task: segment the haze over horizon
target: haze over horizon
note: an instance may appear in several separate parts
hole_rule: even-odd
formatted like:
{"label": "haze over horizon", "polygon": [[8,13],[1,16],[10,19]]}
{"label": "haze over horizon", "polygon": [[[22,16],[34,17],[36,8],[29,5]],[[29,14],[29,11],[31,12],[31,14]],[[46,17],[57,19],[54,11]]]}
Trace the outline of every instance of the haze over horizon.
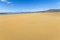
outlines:
{"label": "haze over horizon", "polygon": [[0,0],[0,12],[28,12],[41,11],[51,9],[60,9],[60,0]]}

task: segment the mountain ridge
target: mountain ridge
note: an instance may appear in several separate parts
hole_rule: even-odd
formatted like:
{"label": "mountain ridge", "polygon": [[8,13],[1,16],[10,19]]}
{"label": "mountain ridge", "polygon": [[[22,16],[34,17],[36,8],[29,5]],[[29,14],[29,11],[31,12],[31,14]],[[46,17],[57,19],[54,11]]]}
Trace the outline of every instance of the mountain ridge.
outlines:
{"label": "mountain ridge", "polygon": [[43,11],[31,12],[15,12],[17,13],[13,12],[15,13],[11,12],[1,13],[0,14],[19,14],[28,13],[32,13],[43,12],[60,12],[60,9],[50,9]]}

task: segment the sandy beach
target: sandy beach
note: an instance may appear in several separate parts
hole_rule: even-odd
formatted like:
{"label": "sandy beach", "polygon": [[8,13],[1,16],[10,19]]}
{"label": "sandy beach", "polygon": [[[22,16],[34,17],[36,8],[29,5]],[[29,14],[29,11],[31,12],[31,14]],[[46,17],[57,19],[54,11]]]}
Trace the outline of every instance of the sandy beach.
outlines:
{"label": "sandy beach", "polygon": [[58,13],[34,13],[28,14],[30,13],[26,14],[13,14],[0,16],[0,40],[60,40],[60,14]]}

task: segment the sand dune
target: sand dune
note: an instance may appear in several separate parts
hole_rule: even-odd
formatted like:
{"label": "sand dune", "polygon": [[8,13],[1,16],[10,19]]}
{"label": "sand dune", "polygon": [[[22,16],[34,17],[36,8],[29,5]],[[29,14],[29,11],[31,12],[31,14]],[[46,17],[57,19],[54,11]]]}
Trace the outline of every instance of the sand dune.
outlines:
{"label": "sand dune", "polygon": [[6,15],[0,16],[0,40],[60,40],[60,14],[58,13],[35,13],[31,14],[18,14]]}

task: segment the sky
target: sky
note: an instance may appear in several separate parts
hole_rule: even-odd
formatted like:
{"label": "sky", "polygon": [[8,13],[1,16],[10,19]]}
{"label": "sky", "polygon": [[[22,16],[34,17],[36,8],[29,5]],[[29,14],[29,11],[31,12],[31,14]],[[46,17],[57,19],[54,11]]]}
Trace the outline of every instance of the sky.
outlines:
{"label": "sky", "polygon": [[0,0],[0,12],[29,12],[42,11],[50,9],[60,9],[60,0]]}

